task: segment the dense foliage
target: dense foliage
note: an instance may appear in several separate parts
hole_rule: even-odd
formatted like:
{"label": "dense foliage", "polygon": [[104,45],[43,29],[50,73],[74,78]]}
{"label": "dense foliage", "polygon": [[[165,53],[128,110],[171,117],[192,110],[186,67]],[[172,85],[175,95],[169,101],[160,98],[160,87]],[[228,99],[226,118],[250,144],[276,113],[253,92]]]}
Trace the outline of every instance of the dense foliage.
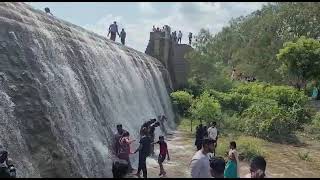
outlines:
{"label": "dense foliage", "polygon": [[243,72],[247,75],[254,75],[258,80],[275,83],[282,83],[289,84],[289,82],[295,83],[294,80],[290,81],[281,75],[280,71],[275,71],[281,66],[282,62],[277,60],[276,55],[282,47],[285,42],[293,41],[302,36],[315,39],[320,38],[320,4],[316,2],[282,2],[280,3],[270,3],[262,7],[262,9],[254,12],[246,16],[242,16],[231,20],[228,26],[224,27],[221,32],[214,36],[205,30],[201,30],[194,45],[195,51],[190,54],[191,70],[190,78],[195,79],[204,86],[215,89],[220,91],[224,91],[229,89],[231,84],[221,84],[219,80],[228,77],[231,73],[231,68],[235,67],[238,72]]}
{"label": "dense foliage", "polygon": [[187,115],[189,107],[191,106],[192,102],[193,95],[185,91],[175,91],[177,92],[172,92],[170,95],[172,99],[173,104],[176,108],[179,114],[185,116]]}
{"label": "dense foliage", "polygon": [[[280,3],[269,3],[258,10],[244,17],[242,16],[231,20],[228,26],[224,27],[221,32],[213,35],[207,30],[202,29],[197,36],[194,44],[194,51],[190,52],[187,56],[191,69],[189,76],[189,86],[185,90],[194,95],[189,111],[193,118],[207,121],[218,120],[224,128],[234,129],[252,136],[273,140],[281,139],[304,127],[313,132],[318,125],[317,116],[313,118],[307,106],[308,100],[306,94],[310,94],[317,81],[309,82],[320,78],[320,43],[318,39],[320,35],[320,4],[315,2],[282,2]],[[233,67],[236,71],[233,77],[239,77],[240,72],[245,76],[254,76],[258,80],[254,83],[246,83],[231,78]],[[305,92],[293,87],[299,87],[303,83],[308,85]]]}
{"label": "dense foliage", "polygon": [[280,70],[284,76],[288,76],[290,80],[293,79],[301,84],[306,84],[305,82],[308,80],[320,79],[320,75],[319,71],[320,67],[320,42],[317,40],[309,38],[308,39],[303,36],[295,42],[289,42],[285,43],[283,49],[280,49],[279,54],[277,54],[277,58],[282,62],[282,67],[281,65]]}
{"label": "dense foliage", "polygon": [[198,119],[202,121],[203,120],[207,122],[214,121],[219,121],[221,118],[221,108],[219,102],[214,98],[210,96],[208,92],[204,92],[200,97],[196,98],[193,102],[191,107],[190,110],[191,113],[193,118]]}

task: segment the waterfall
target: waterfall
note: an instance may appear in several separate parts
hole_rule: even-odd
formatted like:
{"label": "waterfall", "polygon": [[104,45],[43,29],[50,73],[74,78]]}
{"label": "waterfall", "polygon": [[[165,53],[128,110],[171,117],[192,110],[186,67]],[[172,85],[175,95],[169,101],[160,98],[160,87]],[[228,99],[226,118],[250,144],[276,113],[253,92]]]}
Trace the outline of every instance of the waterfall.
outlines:
{"label": "waterfall", "polygon": [[[111,166],[113,156],[110,151],[110,147],[117,124],[121,123],[124,129],[129,130],[131,138],[138,139],[140,126],[146,121],[159,115],[164,114],[169,118],[165,125],[167,129],[171,130],[175,128],[173,112],[163,75],[160,70],[164,68],[159,61],[133,49],[126,47],[79,27],[36,10],[23,3],[14,3],[0,2],[0,133],[1,131],[0,142],[8,151],[16,166],[18,177],[112,177]],[[132,159],[136,165],[137,155],[133,155]],[[157,136],[162,133],[158,128],[156,132]],[[138,146],[138,140],[133,146],[134,149]]]}

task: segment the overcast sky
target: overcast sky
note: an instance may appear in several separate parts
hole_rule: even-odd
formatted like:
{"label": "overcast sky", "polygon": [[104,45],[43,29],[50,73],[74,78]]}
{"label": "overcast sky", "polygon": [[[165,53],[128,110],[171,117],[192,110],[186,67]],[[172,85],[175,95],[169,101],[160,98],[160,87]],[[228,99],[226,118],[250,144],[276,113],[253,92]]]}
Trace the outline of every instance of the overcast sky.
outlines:
{"label": "overcast sky", "polygon": [[[97,33],[106,37],[108,27],[113,21],[117,21],[120,29],[124,28],[127,33],[126,45],[143,52],[145,51],[149,38],[149,33],[152,29],[153,25],[160,28],[164,25],[169,25],[174,30],[182,30],[183,36],[182,43],[187,43],[187,33],[192,32],[195,36],[201,28],[208,28],[212,33],[216,33],[220,31],[222,27],[227,25],[229,20],[233,17],[235,18],[242,15],[246,15],[262,7],[265,2],[28,2],[31,6],[42,10],[46,7],[49,7],[53,15]],[[118,37],[115,41],[120,41]]]}

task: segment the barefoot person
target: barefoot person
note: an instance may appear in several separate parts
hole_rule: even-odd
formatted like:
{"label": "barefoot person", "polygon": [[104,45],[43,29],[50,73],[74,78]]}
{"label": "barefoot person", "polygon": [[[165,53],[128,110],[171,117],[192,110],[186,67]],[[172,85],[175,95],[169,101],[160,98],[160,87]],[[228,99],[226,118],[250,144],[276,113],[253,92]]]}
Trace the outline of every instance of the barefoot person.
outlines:
{"label": "barefoot person", "polygon": [[214,141],[210,139],[206,138],[204,138],[202,144],[202,148],[198,151],[195,154],[192,158],[190,165],[191,171],[191,177],[194,178],[210,178],[211,176],[210,169],[210,165],[209,158],[207,154],[212,151],[212,150],[214,147]]}
{"label": "barefoot person", "polygon": [[160,150],[158,158],[159,168],[160,166],[160,171],[159,176],[164,175],[166,175],[166,173],[163,167],[163,163],[167,155],[167,160],[169,161],[170,159],[168,150],[167,145],[167,144],[164,140],[164,136],[159,136],[159,141],[152,143],[155,144],[159,144]]}
{"label": "barefoot person", "polygon": [[230,141],[230,149],[228,155],[228,159],[224,173],[224,177],[227,178],[238,178],[240,177],[239,170],[239,162],[238,153],[236,149],[236,142],[232,141],[231,143]]}

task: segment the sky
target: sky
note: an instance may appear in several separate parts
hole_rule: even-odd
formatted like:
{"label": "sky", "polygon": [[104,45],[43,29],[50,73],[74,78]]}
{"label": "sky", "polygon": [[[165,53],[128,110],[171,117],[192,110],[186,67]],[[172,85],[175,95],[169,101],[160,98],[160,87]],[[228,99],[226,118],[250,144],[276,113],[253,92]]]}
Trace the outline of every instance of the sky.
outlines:
{"label": "sky", "polygon": [[[188,33],[191,32],[195,35],[203,28],[208,29],[214,34],[222,30],[222,27],[226,26],[231,18],[235,18],[242,15],[244,16],[256,10],[260,9],[265,2],[27,2],[36,9],[44,10],[45,7],[49,7],[53,15],[61,19],[65,20],[106,37],[108,28],[113,21],[117,21],[119,28],[119,32],[123,27],[127,33],[126,40],[126,45],[139,51],[144,52],[147,46],[149,39],[149,33],[152,29],[153,24],[157,27],[161,28],[165,25],[169,25],[173,31],[177,31],[181,30],[183,34],[182,43],[187,43],[188,39]],[[117,36],[116,42],[121,42]]]}

